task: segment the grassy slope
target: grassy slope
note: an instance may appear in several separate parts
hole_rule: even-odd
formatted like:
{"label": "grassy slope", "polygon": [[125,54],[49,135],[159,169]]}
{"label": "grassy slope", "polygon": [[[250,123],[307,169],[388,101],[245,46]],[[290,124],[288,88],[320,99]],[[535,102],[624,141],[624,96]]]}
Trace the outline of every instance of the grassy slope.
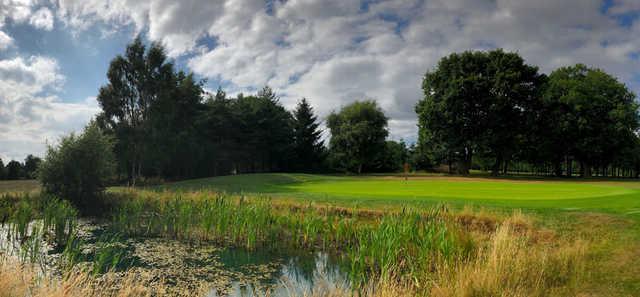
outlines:
{"label": "grassy slope", "polygon": [[385,176],[345,177],[297,174],[250,174],[183,181],[158,187],[164,190],[197,190],[201,189],[239,193],[261,193],[276,198],[298,202],[314,201],[327,204],[385,209],[406,205],[427,206],[444,202],[456,208],[470,205],[500,212],[510,212],[517,208],[533,214],[540,228],[554,230],[560,242],[585,241],[589,243],[589,256],[591,260],[587,263],[584,290],[589,296],[640,296],[640,223],[640,181],[610,180],[579,180],[510,178],[506,179],[470,178],[431,176],[411,177],[408,183],[401,178]]}
{"label": "grassy slope", "polygon": [[[423,176],[413,176],[408,183],[399,178],[386,176],[347,177],[297,174],[253,174],[190,180],[164,185],[154,189],[173,191],[202,189],[238,193],[261,193],[275,198],[300,202],[314,201],[339,205],[372,208],[386,208],[401,207],[407,204],[418,206],[427,206],[442,202],[457,207],[470,204],[483,207],[490,211],[499,210],[510,212],[515,208],[534,210],[537,225],[554,231],[560,243],[584,240],[589,243],[589,256],[591,260],[587,264],[586,286],[582,290],[589,296],[640,296],[640,182],[617,180],[586,180],[526,179],[520,178],[500,179]],[[0,181],[0,193],[38,190],[39,185],[34,181]]]}
{"label": "grassy slope", "polygon": [[193,190],[204,189],[237,193],[261,193],[276,197],[283,197],[349,205],[366,205],[371,206],[395,204],[430,204],[443,202],[455,206],[472,205],[511,209],[516,208],[532,209],[545,211],[556,210],[588,210],[620,213],[640,217],[640,182],[606,181],[591,180],[585,181],[502,179],[446,177],[411,177],[407,182],[403,178],[385,176],[345,177],[299,174],[250,174],[244,175],[218,177],[185,181],[164,185],[159,189],[174,190]]}

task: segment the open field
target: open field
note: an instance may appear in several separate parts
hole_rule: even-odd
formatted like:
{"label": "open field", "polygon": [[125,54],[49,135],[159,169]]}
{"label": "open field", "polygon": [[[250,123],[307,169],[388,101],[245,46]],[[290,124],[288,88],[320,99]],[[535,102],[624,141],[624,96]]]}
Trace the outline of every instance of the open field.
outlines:
{"label": "open field", "polygon": [[276,198],[291,198],[295,200],[309,200],[349,206],[356,205],[371,207],[410,204],[431,204],[444,203],[460,207],[469,205],[509,209],[518,208],[544,211],[567,210],[582,210],[612,212],[632,216],[640,216],[640,181],[630,180],[580,180],[504,178],[498,179],[479,177],[412,176],[405,180],[399,176],[382,176],[348,177],[298,174],[251,174],[248,175],[229,176],[183,181],[155,187],[164,190],[203,190],[223,191],[233,193],[260,193]]}
{"label": "open field", "polygon": [[[636,296],[640,293],[640,182],[623,180],[495,179],[483,177],[411,176],[406,182],[403,177],[381,175],[357,177],[296,174],[252,174],[182,181],[143,189],[112,188],[106,202],[111,206],[100,220],[101,232],[122,234],[122,239],[106,237],[107,242],[99,245],[105,247],[115,244],[126,248],[96,250],[94,255],[81,255],[76,259],[110,277],[121,277],[98,260],[115,253],[125,263],[137,258],[144,265],[128,268],[129,273],[144,273],[144,288],[165,288],[170,295],[189,295],[189,288],[212,289],[211,284],[234,296],[232,279],[255,282],[255,276],[240,274],[228,277],[225,259],[241,250],[247,251],[230,261],[249,271],[259,269],[271,277],[285,277],[276,269],[289,260],[258,265],[255,254],[274,249],[294,256],[301,252],[312,254],[321,251],[340,258],[345,264],[350,285],[334,288],[333,295],[313,294],[308,296],[352,296],[351,285],[368,292],[359,296]],[[21,219],[20,210],[32,208],[30,218],[52,216],[48,221],[65,223],[75,215],[64,205],[44,204],[45,210],[39,212],[37,198],[32,205],[6,209],[15,212],[15,222],[28,229],[28,219]],[[61,229],[50,227],[61,235],[47,235],[57,239],[72,236]],[[303,288],[304,284],[290,284],[289,290]],[[164,282],[160,274],[179,281]],[[100,237],[84,239],[88,242],[106,240]],[[75,252],[66,247],[63,255]],[[202,278],[184,278],[199,274]],[[10,272],[12,266],[0,267]],[[21,188],[35,189],[20,183]],[[293,272],[300,267],[284,269]],[[12,287],[17,280],[5,284]]]}
{"label": "open field", "polygon": [[0,180],[0,194],[10,192],[28,192],[35,191],[39,190],[40,186],[37,180]]}

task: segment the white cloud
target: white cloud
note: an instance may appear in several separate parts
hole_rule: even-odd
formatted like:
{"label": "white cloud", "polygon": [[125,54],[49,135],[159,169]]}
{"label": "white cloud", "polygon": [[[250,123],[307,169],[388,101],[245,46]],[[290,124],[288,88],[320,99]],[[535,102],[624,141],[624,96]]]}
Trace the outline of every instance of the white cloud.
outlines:
{"label": "white cloud", "polygon": [[0,51],[4,50],[8,48],[13,45],[14,41],[10,36],[5,33],[1,31],[0,32]]}
{"label": "white cloud", "polygon": [[3,160],[24,158],[26,154],[31,153],[42,155],[45,149],[45,142],[54,143],[60,135],[80,129],[99,109],[95,102],[95,98],[76,103],[63,102],[57,97],[51,94],[61,87],[65,79],[59,72],[57,61],[44,57],[37,56],[27,59],[19,58],[0,60],[0,148],[0,156]]}
{"label": "white cloud", "polygon": [[[193,53],[187,64],[195,73],[231,84],[229,93],[244,91],[268,84],[283,94],[282,102],[291,107],[299,97],[307,97],[323,117],[331,110],[354,100],[368,98],[376,99],[392,119],[389,123],[395,138],[413,139],[416,135],[414,105],[422,97],[420,88],[421,78],[443,56],[455,51],[501,47],[519,53],[531,64],[539,65],[545,73],[561,66],[581,62],[604,69],[632,85],[637,91],[640,87],[632,78],[638,74],[640,63],[630,57],[640,46],[640,20],[628,28],[619,26],[617,15],[640,10],[637,0],[619,0],[603,15],[601,0],[426,0],[370,1],[365,9],[359,0],[301,0],[275,1],[269,12],[263,0],[189,0],[178,3],[166,0],[135,1],[131,0],[57,0],[58,16],[71,27],[85,29],[98,20],[115,26],[132,25],[139,31],[148,30],[149,37],[163,42],[172,56]],[[215,38],[216,48],[196,47],[197,41],[202,37]]]}
{"label": "white cloud", "polygon": [[43,7],[31,15],[30,20],[30,24],[37,28],[47,30],[49,31],[53,29],[54,19],[53,15],[49,9],[45,7]]}
{"label": "white cloud", "polygon": [[35,5],[34,1],[28,0],[2,0],[0,3],[0,25],[4,24],[7,18],[11,18],[14,22],[19,23],[26,22],[31,14],[32,6]]}

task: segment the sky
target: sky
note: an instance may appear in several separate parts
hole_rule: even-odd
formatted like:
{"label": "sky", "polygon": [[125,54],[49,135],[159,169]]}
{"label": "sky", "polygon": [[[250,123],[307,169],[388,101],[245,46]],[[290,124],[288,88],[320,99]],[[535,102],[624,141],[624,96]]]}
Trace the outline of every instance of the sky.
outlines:
{"label": "sky", "polygon": [[54,144],[62,135],[79,130],[101,110],[95,98],[100,86],[105,84],[109,62],[138,34],[147,42],[160,41],[179,69],[192,72],[200,79],[206,79],[206,89],[212,91],[221,86],[228,94],[251,93],[266,85],[275,89],[285,107],[292,109],[300,98],[306,97],[323,120],[329,112],[356,100],[375,99],[389,117],[390,138],[412,142],[417,138],[415,103],[422,98],[421,79],[441,58],[453,52],[499,48],[517,52],[530,64],[539,66],[542,72],[549,73],[559,67],[582,63],[605,70],[623,82],[636,94],[640,93],[640,0],[365,0],[181,0],[0,0],[0,156],[5,164],[11,159],[22,160],[28,154],[42,156],[48,144]]}

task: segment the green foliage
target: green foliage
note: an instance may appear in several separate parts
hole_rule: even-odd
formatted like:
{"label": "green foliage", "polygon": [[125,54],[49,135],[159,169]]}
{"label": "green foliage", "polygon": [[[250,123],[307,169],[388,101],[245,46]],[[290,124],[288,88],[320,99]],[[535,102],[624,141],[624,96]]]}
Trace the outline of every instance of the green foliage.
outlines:
{"label": "green foliage", "polygon": [[9,231],[15,239],[22,239],[27,237],[29,229],[30,222],[35,218],[36,212],[33,205],[30,200],[24,199],[26,200],[21,200],[16,204],[14,209],[10,211],[9,222],[13,223]]}
{"label": "green foliage", "polygon": [[544,77],[537,74],[537,67],[528,66],[517,53],[506,53],[501,50],[485,52],[471,52],[455,53],[441,59],[435,70],[426,73],[423,81],[424,99],[415,107],[419,117],[419,145],[426,154],[456,162],[456,172],[468,174],[474,152],[490,156],[495,160],[494,173],[498,172],[504,162],[509,160],[517,151],[520,143],[529,129],[527,118],[539,98],[539,89]]}
{"label": "green foliage", "polygon": [[24,165],[24,177],[29,179],[33,179],[37,178],[37,172],[38,167],[42,160],[41,159],[30,154],[25,158]]}
{"label": "green foliage", "polygon": [[120,237],[117,233],[113,234],[107,234],[100,235],[95,244],[95,250],[92,256],[91,267],[91,271],[94,275],[106,273],[112,271],[125,264],[126,255],[126,251],[120,242]]}
{"label": "green foliage", "polygon": [[6,179],[6,169],[4,164],[1,158],[0,159],[0,180],[2,180]]}
{"label": "green foliage", "polygon": [[151,148],[148,141],[151,115],[155,103],[160,100],[171,100],[177,85],[177,81],[172,63],[168,63],[164,49],[160,44],[154,43],[148,48],[144,45],[139,35],[132,43],[128,45],[124,55],[120,55],[111,61],[107,75],[108,84],[100,88],[97,98],[103,111],[98,117],[99,124],[115,135],[118,141],[116,147],[119,164],[124,171],[128,173],[129,180],[133,183],[143,170],[143,160]]}
{"label": "green foliage", "polygon": [[15,180],[19,179],[24,176],[23,166],[20,162],[13,160],[7,164],[6,169],[6,179],[11,180]]}
{"label": "green foliage", "polygon": [[235,172],[250,172],[281,171],[291,167],[292,144],[293,134],[291,114],[281,105],[277,96],[269,87],[265,87],[255,96],[240,96],[231,102],[233,121],[236,125],[234,142],[237,146],[237,151],[233,159]]}
{"label": "green foliage", "polygon": [[319,124],[312,108],[304,97],[298,103],[293,113],[294,149],[296,156],[296,163],[294,167],[298,170],[304,172],[310,172],[319,170],[324,162],[325,154],[325,149],[321,138],[322,132],[319,128]]}
{"label": "green foliage", "polygon": [[112,59],[107,76],[109,83],[102,87],[97,98],[102,108],[102,112],[97,119],[102,128],[117,139],[115,150],[119,167],[118,172],[126,176],[130,184],[134,185],[140,177],[159,177],[176,179],[228,174],[235,172],[249,172],[282,171],[291,168],[293,159],[293,121],[290,113],[283,107],[274,91],[267,86],[252,96],[241,95],[233,99],[227,99],[225,94],[220,88],[215,95],[204,100],[203,82],[196,80],[192,74],[175,71],[173,64],[167,61],[164,48],[160,44],[154,43],[146,47],[139,37],[127,46],[125,54]]}
{"label": "green foliage", "polygon": [[144,140],[145,152],[142,159],[143,175],[148,176],[161,176],[169,178],[176,178],[198,176],[202,169],[202,161],[206,154],[205,147],[200,144],[201,141],[198,124],[203,107],[201,103],[203,91],[201,82],[196,81],[193,75],[179,72],[174,77],[170,87],[166,87],[165,93],[152,103],[149,113],[149,123],[146,130],[149,134]]}
{"label": "green foliage", "polygon": [[494,175],[507,172],[512,161],[528,163],[534,170],[545,173],[552,171],[557,175],[562,175],[573,176],[574,161],[578,161],[581,175],[590,177],[592,169],[597,169],[601,175],[631,176],[640,166],[633,156],[634,147],[637,143],[636,131],[639,126],[638,105],[635,101],[635,95],[613,77],[598,69],[592,69],[580,64],[558,69],[548,77],[537,74],[537,68],[526,64],[518,54],[495,50],[487,52],[473,52],[455,53],[441,59],[436,69],[427,73],[423,81],[424,99],[415,107],[419,117],[419,137],[416,151],[423,160],[434,160],[438,163],[447,162],[455,168],[458,173],[468,173],[474,160],[476,168],[490,169]]}
{"label": "green foliage", "polygon": [[60,200],[54,197],[46,197],[42,211],[43,223],[43,229],[46,230],[53,231],[53,237],[57,246],[60,247],[65,246],[71,239],[74,233],[77,219],[77,210],[71,205],[69,201],[64,200]]}
{"label": "green foliage", "polygon": [[639,127],[638,104],[635,100],[635,95],[615,78],[599,69],[589,68],[581,64],[557,69],[549,77],[549,82],[544,97],[544,128],[541,132],[548,141],[544,147],[552,161],[560,162],[567,156],[574,158],[581,163],[582,175],[591,176],[591,166],[606,165],[611,163],[615,157],[627,149],[632,148],[636,140],[635,130]]}
{"label": "green foliage", "polygon": [[385,142],[385,150],[380,156],[379,162],[377,170],[381,172],[397,172],[402,171],[405,163],[409,161],[409,152],[407,147],[403,140],[399,142],[390,140]]}
{"label": "green foliage", "polygon": [[[364,280],[371,275],[382,277],[417,277],[434,265],[443,261],[466,258],[475,248],[470,238],[453,222],[446,221],[446,209],[440,207],[427,211],[406,209],[400,213],[384,214],[365,223],[357,219],[331,215],[329,211],[323,212],[313,207],[289,208],[276,208],[269,199],[257,197],[234,199],[228,196],[214,195],[205,192],[187,195],[178,193],[146,194],[126,198],[114,213],[113,228],[135,236],[163,236],[185,240],[206,240],[223,243],[252,250],[260,248],[283,249],[325,250],[343,253],[351,267],[351,278],[357,286],[365,284]],[[112,257],[103,256],[109,259],[120,259],[117,254]],[[113,255],[114,249],[104,254]],[[95,261],[112,263],[106,260]]]}
{"label": "green foliage", "polygon": [[385,140],[388,134],[387,125],[387,119],[382,110],[375,101],[358,101],[343,107],[339,113],[332,112],[327,119],[327,125],[331,132],[330,149],[330,156],[333,166],[337,169],[352,172],[360,173],[375,167],[376,161],[385,150]]}
{"label": "green foliage", "polygon": [[103,133],[95,122],[91,122],[80,135],[71,134],[62,138],[59,144],[48,148],[45,159],[40,166],[38,173],[44,192],[70,201],[76,206],[81,208],[88,207],[95,203],[97,196],[103,192],[108,181],[114,172],[113,142],[111,138]]}

